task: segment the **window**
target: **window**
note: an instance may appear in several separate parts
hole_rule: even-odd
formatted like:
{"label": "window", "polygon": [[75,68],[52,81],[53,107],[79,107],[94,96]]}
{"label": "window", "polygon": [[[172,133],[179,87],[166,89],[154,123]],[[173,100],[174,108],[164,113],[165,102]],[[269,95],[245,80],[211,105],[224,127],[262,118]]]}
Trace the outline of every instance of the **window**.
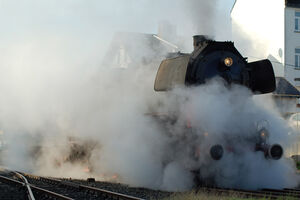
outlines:
{"label": "window", "polygon": [[295,51],[295,67],[296,69],[300,69],[300,48],[296,48]]}
{"label": "window", "polygon": [[295,15],[295,30],[296,32],[300,32],[300,12],[297,12],[296,10]]}
{"label": "window", "polygon": [[292,117],[292,120],[296,121],[300,121],[300,113],[296,113],[298,114],[294,114]]}

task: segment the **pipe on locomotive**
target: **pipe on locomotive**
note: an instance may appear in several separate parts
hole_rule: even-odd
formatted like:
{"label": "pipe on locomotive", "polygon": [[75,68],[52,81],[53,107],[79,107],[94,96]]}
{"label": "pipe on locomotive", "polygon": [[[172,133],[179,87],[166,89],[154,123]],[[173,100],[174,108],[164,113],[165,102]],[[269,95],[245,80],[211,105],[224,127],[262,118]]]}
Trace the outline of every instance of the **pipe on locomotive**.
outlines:
{"label": "pipe on locomotive", "polygon": [[281,145],[277,144],[270,145],[266,144],[257,144],[255,149],[256,151],[260,151],[264,152],[265,157],[268,158],[275,160],[279,160],[282,157],[283,153],[283,149]]}
{"label": "pipe on locomotive", "polygon": [[218,145],[213,145],[210,150],[210,156],[215,160],[220,160],[223,156],[224,151],[222,145],[216,144]]}
{"label": "pipe on locomotive", "polygon": [[[279,160],[282,157],[283,153],[283,149],[281,145],[277,144],[270,145],[266,144],[257,144],[255,150],[256,151],[260,151],[264,152],[265,157],[268,158],[275,160]],[[210,149],[210,154],[211,158],[215,160],[219,160],[223,157],[224,151],[222,145],[216,144],[217,145],[213,145]]]}

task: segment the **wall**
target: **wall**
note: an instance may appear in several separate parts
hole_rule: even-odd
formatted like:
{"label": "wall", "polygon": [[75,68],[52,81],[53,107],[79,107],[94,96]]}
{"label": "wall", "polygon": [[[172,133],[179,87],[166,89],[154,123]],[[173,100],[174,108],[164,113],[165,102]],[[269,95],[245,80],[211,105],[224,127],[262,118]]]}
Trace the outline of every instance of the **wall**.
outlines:
{"label": "wall", "polygon": [[275,104],[277,107],[282,116],[287,116],[288,113],[295,113],[300,111],[300,109],[296,106],[298,102],[298,99],[296,98],[283,97],[277,96],[273,96]]}
{"label": "wall", "polygon": [[295,11],[299,11],[300,13],[300,8],[291,8],[287,7],[286,9],[285,7],[285,59],[285,65],[286,63],[285,72],[285,76],[287,80],[295,86],[300,86],[300,81],[296,81],[293,79],[298,78],[300,78],[300,71],[299,69],[295,69],[294,64],[295,66],[295,48],[298,47],[300,48],[300,32],[296,32],[294,31],[295,25]]}
{"label": "wall", "polygon": [[[272,55],[273,59],[271,59],[276,76],[284,76],[284,70],[283,65],[279,63],[284,61],[284,0],[237,0],[237,1],[231,13],[232,23],[232,36],[236,46],[241,52],[245,56],[249,58],[249,61],[257,60],[266,58]],[[283,52],[281,57],[279,51]]]}

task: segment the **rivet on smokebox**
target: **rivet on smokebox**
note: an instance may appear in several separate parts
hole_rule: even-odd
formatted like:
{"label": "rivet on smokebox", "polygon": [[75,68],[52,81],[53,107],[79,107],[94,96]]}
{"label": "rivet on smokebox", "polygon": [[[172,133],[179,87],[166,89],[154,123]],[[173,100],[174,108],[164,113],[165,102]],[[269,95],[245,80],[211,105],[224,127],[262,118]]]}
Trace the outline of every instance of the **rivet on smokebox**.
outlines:
{"label": "rivet on smokebox", "polygon": [[87,182],[90,183],[94,183],[95,182],[95,178],[87,178]]}

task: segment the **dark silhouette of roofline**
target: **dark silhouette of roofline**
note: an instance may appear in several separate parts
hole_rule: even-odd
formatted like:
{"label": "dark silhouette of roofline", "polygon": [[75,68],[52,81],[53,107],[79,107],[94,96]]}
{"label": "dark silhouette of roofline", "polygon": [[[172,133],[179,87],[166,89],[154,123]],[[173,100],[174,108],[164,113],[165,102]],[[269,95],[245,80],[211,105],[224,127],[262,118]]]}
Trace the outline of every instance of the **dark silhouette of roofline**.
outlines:
{"label": "dark silhouette of roofline", "polygon": [[285,5],[288,7],[300,8],[300,1],[298,0],[285,0]]}
{"label": "dark silhouette of roofline", "polygon": [[296,88],[289,82],[284,78],[282,77],[276,77],[276,89],[273,93],[274,96],[277,97],[285,97],[296,98],[300,98],[300,93],[298,89]]}
{"label": "dark silhouette of roofline", "polygon": [[231,14],[232,12],[232,11],[234,8],[237,1],[238,0],[235,0],[230,11]]}
{"label": "dark silhouette of roofline", "polygon": [[[298,0],[285,0],[285,6],[287,7],[296,8],[300,8],[300,1]],[[233,10],[237,1],[238,0],[235,0],[232,7],[230,11],[231,14]]]}

